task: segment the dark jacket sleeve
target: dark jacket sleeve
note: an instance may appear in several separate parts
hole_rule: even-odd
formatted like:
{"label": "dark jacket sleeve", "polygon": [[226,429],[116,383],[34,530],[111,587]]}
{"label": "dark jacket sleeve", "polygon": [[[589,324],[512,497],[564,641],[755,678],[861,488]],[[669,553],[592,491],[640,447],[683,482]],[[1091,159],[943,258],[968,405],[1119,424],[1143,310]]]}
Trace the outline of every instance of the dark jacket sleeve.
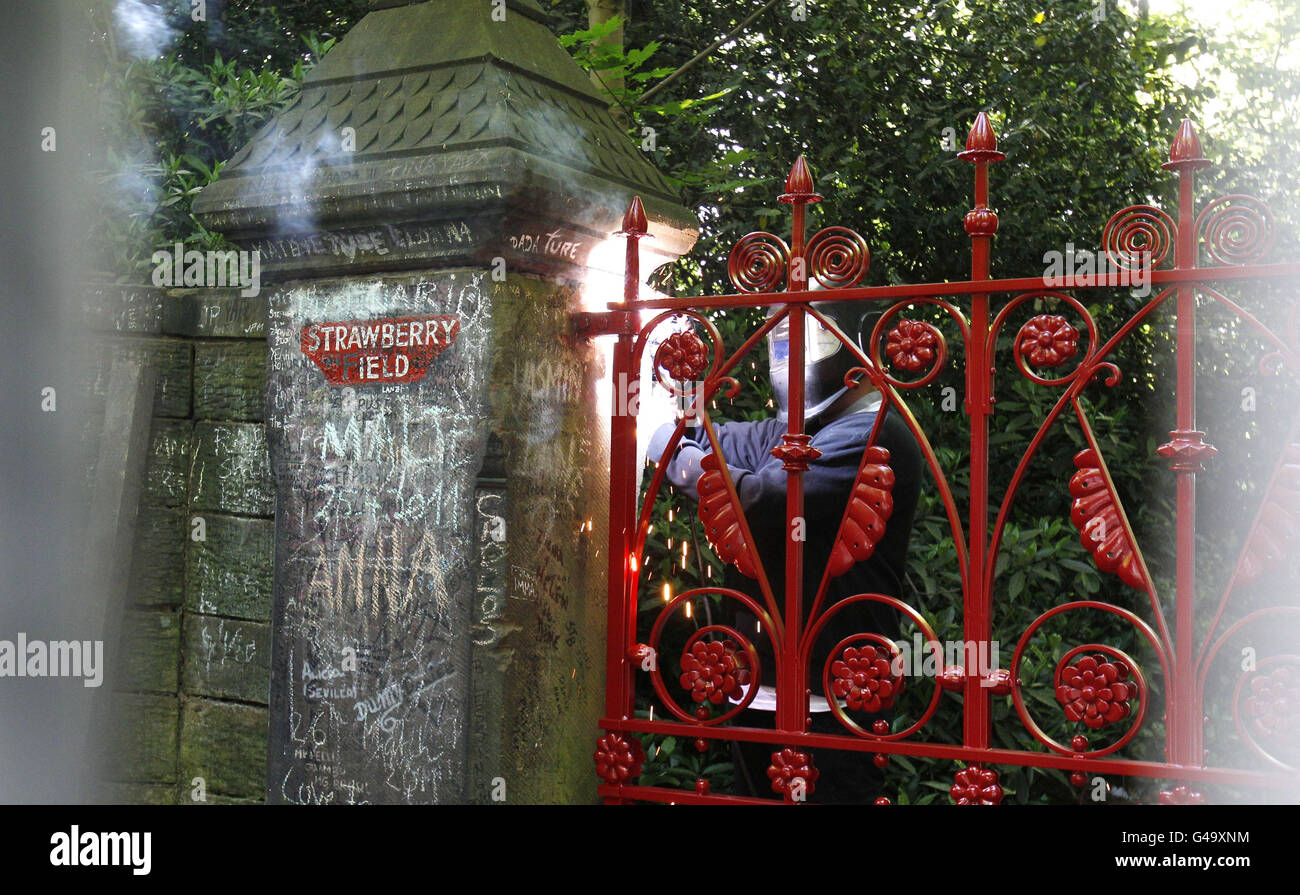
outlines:
{"label": "dark jacket sleeve", "polygon": [[[774,419],[755,422],[734,422],[715,425],[715,431],[730,473],[739,492],[741,483],[751,476],[756,468],[773,460],[770,454],[771,448],[780,442],[780,435],[786,428]],[[713,450],[707,434],[702,428],[686,430],[667,471],[669,480],[684,491],[693,500],[699,501],[696,486],[701,471],[700,458]]]}
{"label": "dark jacket sleeve", "polygon": [[[821,456],[809,463],[808,471],[803,475],[805,515],[811,522],[841,515],[849,492],[855,479],[870,428],[866,427],[829,427],[812,438],[811,445],[821,451]],[[756,465],[751,472],[736,476],[737,491],[745,510],[763,516],[774,514],[784,516],[788,475],[780,461],[768,455],[765,462]],[[768,449],[780,443],[780,436],[785,430],[784,425],[778,423]]]}
{"label": "dark jacket sleeve", "polygon": [[[771,449],[780,443],[781,434],[786,430],[786,426],[773,418],[755,422],[736,422],[720,424],[716,427],[719,443],[730,469],[751,472],[772,461]],[[706,451],[711,449],[706,435],[701,428],[698,439]]]}

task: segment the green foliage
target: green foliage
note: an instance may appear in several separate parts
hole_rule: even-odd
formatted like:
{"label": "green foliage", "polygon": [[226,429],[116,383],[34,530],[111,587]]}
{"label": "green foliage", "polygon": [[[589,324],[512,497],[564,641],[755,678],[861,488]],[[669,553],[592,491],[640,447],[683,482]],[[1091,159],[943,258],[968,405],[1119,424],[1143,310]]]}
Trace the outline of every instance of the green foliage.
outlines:
{"label": "green foliage", "polygon": [[91,86],[100,100],[98,122],[102,165],[96,176],[103,205],[85,218],[96,227],[87,242],[108,277],[122,281],[148,281],[153,251],[176,242],[201,250],[228,247],[221,235],[206,230],[191,214],[192,202],[203,187],[219,177],[222,167],[296,91],[310,68],[369,7],[366,0],[351,0],[326,6],[305,2],[286,2],[273,5],[209,2],[209,22],[192,22],[188,2],[161,8],[163,17],[151,25],[165,50],[154,57],[136,58],[110,34],[111,7],[93,5],[86,11],[99,55],[99,82]]}
{"label": "green foliage", "polygon": [[[625,20],[620,16],[616,16],[591,28],[578,30],[560,37],[560,44],[570,50],[577,62],[596,76],[597,82],[603,85],[612,100],[631,115],[641,111],[635,103],[650,82],[667,77],[673,69],[658,67],[647,67],[647,63],[660,47],[659,41],[651,41],[641,48],[629,49],[619,43],[611,42],[611,37],[624,28]],[[622,83],[622,88],[613,86]]]}

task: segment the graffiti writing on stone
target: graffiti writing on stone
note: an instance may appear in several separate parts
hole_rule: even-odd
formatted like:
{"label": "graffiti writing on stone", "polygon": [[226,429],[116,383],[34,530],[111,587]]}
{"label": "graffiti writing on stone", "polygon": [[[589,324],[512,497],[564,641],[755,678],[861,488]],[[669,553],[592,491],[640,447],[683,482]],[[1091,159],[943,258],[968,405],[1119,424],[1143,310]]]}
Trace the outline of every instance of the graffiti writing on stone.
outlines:
{"label": "graffiti writing on stone", "polygon": [[344,232],[322,232],[261,239],[250,242],[250,246],[271,264],[292,259],[320,257],[351,261],[367,258],[382,258],[391,254],[417,249],[430,250],[463,248],[472,244],[472,231],[467,221],[451,221],[419,226],[403,226],[385,225],[364,231]]}
{"label": "graffiti writing on stone", "polygon": [[576,262],[579,260],[579,251],[583,245],[582,241],[574,239],[562,230],[557,230],[547,233],[519,233],[509,237],[509,243],[512,249],[526,254],[539,254],[550,257],[554,257]]}
{"label": "graffiti writing on stone", "polygon": [[268,432],[277,484],[276,626],[272,661],[270,791],[272,801],[315,804],[459,801],[463,792],[469,649],[462,633],[470,626],[472,532],[463,528],[487,436],[480,412],[486,399],[484,371],[490,358],[482,290],[491,281],[476,272],[436,281],[403,277],[300,285],[273,296],[269,313]]}
{"label": "graffiti writing on stone", "polygon": [[[575,617],[603,620],[580,596],[598,591],[605,566],[591,528],[604,511],[605,430],[587,410],[595,404],[595,353],[565,341],[573,295],[535,284],[497,283],[485,269],[306,283],[275,292],[270,301],[267,429],[276,484],[276,574],[268,780],[270,800],[306,804],[463,801],[471,794],[471,761],[496,776],[494,743],[508,743],[511,712],[525,711],[548,740],[570,725],[572,701],[599,701],[599,693],[582,689],[581,671],[600,663],[586,652]],[[536,648],[556,654],[557,679],[528,684],[528,692],[507,706],[501,696],[522,652]],[[410,372],[431,331],[442,353],[408,384],[394,378]],[[322,375],[321,358],[348,355],[381,356],[372,380],[368,360],[339,364],[336,381]]]}

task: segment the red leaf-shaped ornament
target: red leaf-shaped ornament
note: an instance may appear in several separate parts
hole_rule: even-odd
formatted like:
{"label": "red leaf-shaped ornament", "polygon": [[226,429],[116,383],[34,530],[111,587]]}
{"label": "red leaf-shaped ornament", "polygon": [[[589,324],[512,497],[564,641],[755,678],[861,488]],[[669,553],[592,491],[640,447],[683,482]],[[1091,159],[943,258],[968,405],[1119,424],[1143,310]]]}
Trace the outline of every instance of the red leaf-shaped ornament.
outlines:
{"label": "red leaf-shaped ornament", "polygon": [[1074,463],[1078,470],[1070,480],[1069,490],[1073,498],[1071,520],[1081,533],[1081,542],[1091,553],[1100,570],[1117,574],[1127,585],[1139,590],[1147,589],[1142,567],[1119,513],[1118,503],[1101,472],[1099,458],[1090,447],[1075,455]]}
{"label": "red leaf-shaped ornament", "polygon": [[706,538],[721,559],[734,564],[741,573],[751,578],[757,577],[750,552],[747,548],[740,520],[740,508],[732,503],[729,495],[715,453],[708,453],[701,459],[700,464],[703,471],[696,486],[700,497],[698,513],[704,527]]}
{"label": "red leaf-shaped ornament", "polygon": [[829,560],[830,576],[835,577],[845,573],[854,565],[869,558],[885,532],[886,523],[893,511],[892,489],[894,482],[894,472],[888,464],[890,453],[884,447],[873,446],[866,449],[850,498],[847,515],[843,522]]}

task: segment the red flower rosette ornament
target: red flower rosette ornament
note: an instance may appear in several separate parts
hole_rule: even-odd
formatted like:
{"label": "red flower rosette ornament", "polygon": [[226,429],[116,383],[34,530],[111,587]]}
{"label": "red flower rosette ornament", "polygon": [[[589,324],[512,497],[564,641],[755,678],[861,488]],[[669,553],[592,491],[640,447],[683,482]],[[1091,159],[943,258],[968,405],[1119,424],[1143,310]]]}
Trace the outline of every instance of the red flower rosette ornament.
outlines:
{"label": "red flower rosette ornament", "polygon": [[746,658],[740,653],[737,645],[730,639],[708,641],[698,640],[693,643],[683,656],[681,661],[682,673],[679,679],[681,686],[689,691],[693,700],[700,703],[707,701],[715,705],[721,704],[725,699],[739,696],[750,682],[751,676]]}
{"label": "red flower rosette ornament", "polygon": [[938,338],[933,328],[924,322],[903,319],[888,333],[885,350],[892,363],[900,369],[910,373],[920,372],[933,364],[937,356]]}
{"label": "red flower rosette ornament", "polygon": [[977,764],[973,764],[955,773],[955,783],[950,789],[950,795],[957,805],[996,805],[1001,803],[1004,793],[999,783],[999,775],[997,771],[983,768]]}
{"label": "red flower rosette ornament", "polygon": [[708,366],[707,350],[705,344],[694,331],[675,332],[662,342],[656,352],[654,360],[655,364],[665,375],[679,383],[695,382]]}
{"label": "red flower rosette ornament", "polygon": [[1058,367],[1077,353],[1079,333],[1065,318],[1057,315],[1041,314],[1027,321],[1018,333],[1018,350],[1031,364],[1041,367]]}
{"label": "red flower rosette ornament", "polygon": [[1293,666],[1282,666],[1269,673],[1256,673],[1250,680],[1250,693],[1244,704],[1245,713],[1250,720],[1252,731],[1264,739],[1272,741],[1294,743],[1300,740],[1300,675]]}
{"label": "red flower rosette ornament", "polygon": [[851,710],[873,713],[891,708],[897,695],[903,690],[902,678],[894,676],[889,652],[870,645],[847,647],[831,666],[833,696],[844,701]]}
{"label": "red flower rosette ornament", "polygon": [[788,801],[802,800],[815,791],[815,783],[819,776],[819,772],[815,767],[810,753],[789,748],[785,748],[772,754],[772,762],[767,771],[773,791],[781,795]]}
{"label": "red flower rosette ornament", "polygon": [[637,738],[610,731],[598,739],[594,757],[598,777],[607,784],[618,785],[639,777],[644,765],[645,755],[641,743]]}
{"label": "red flower rosette ornament", "polygon": [[1128,701],[1138,696],[1138,686],[1128,679],[1130,672],[1125,662],[1098,655],[1082,657],[1078,662],[1063,669],[1056,692],[1057,698],[1064,708],[1067,719],[1075,722],[1082,721],[1091,729],[1096,730],[1125,718],[1132,712]]}

